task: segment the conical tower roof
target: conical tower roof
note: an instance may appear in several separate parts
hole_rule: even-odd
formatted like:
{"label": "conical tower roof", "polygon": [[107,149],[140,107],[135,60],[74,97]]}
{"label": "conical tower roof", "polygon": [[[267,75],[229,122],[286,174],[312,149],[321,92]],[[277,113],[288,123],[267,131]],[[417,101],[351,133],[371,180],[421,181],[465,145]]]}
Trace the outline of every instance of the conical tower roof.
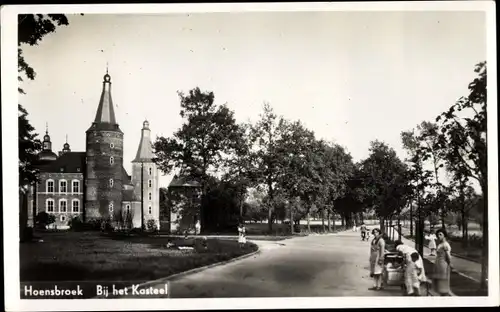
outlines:
{"label": "conical tower roof", "polygon": [[103,86],[99,103],[94,122],[93,123],[91,129],[114,130],[121,132],[117,123],[116,120],[112,98],[111,93],[111,77],[106,69],[106,73],[103,78]]}
{"label": "conical tower roof", "polygon": [[149,123],[146,119],[146,121],[144,121],[142,130],[141,137],[136,155],[135,160],[134,158],[133,162],[152,162],[153,155],[153,151],[151,139],[150,134]]}

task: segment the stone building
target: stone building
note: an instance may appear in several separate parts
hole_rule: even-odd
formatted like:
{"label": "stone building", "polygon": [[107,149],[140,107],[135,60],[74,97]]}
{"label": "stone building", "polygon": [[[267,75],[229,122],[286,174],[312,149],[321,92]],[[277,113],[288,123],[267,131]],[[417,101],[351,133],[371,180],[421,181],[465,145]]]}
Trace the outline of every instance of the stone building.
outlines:
{"label": "stone building", "polygon": [[154,223],[159,228],[159,172],[152,160],[153,156],[149,125],[145,120],[143,124],[142,133],[135,159],[132,163],[132,176],[128,175],[123,163],[123,134],[116,120],[111,93],[111,76],[105,73],[101,95],[95,119],[86,133],[86,152],[72,152],[67,141],[57,156],[52,150],[52,143],[47,129],[43,141],[43,149],[39,154],[37,166],[40,172],[38,182],[31,186],[28,196],[28,223],[33,226],[33,216],[42,211],[55,215],[56,222],[51,226],[61,229],[68,228],[70,219],[78,216],[82,221],[101,220],[110,220],[115,227],[124,226],[124,222],[129,216],[133,227],[141,227],[141,208],[143,212],[145,226]]}

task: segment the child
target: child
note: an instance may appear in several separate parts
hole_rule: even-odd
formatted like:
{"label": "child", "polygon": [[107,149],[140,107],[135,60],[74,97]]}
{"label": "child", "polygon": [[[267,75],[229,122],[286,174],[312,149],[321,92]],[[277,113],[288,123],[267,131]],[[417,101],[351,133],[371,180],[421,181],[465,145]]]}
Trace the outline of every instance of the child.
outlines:
{"label": "child", "polygon": [[420,256],[417,252],[413,252],[410,256],[411,258],[411,262],[407,263],[407,269],[408,275],[407,282],[406,286],[408,295],[413,296],[420,296],[420,283],[425,280],[425,276],[424,271],[422,265],[424,264],[420,261]]}
{"label": "child", "polygon": [[239,236],[238,241],[241,249],[242,248],[243,248],[246,243],[245,231],[245,227],[243,223],[240,223],[238,227]]}
{"label": "child", "polygon": [[429,235],[425,236],[425,239],[429,240],[429,242],[428,246],[431,251],[430,256],[434,256],[436,251],[436,242],[437,238],[433,231],[431,231],[431,233]]}

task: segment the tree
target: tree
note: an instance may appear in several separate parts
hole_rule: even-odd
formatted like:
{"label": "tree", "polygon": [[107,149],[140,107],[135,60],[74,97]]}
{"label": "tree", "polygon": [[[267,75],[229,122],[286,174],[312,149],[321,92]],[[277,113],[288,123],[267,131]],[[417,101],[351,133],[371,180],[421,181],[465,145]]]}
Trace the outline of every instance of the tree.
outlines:
{"label": "tree", "polygon": [[[18,103],[19,139],[19,184],[20,206],[20,226],[21,240],[24,240],[23,236],[27,225],[27,210],[28,208],[26,194],[27,186],[32,183],[36,182],[37,173],[33,164],[36,159],[36,155],[41,149],[41,144],[34,132],[34,128],[29,122],[27,118],[28,112]],[[39,14],[20,14],[18,17],[18,83],[23,82],[22,74],[24,73],[28,79],[35,80],[36,73],[34,69],[30,67],[24,58],[22,48],[23,44],[36,45],[41,41],[43,37],[50,33],[55,32],[56,26],[69,25],[65,15],[57,14],[51,14],[47,15]],[[18,91],[21,94],[26,94],[19,84]]]}
{"label": "tree", "polygon": [[[276,184],[280,177],[283,168],[280,164],[282,157],[279,153],[281,152],[277,145],[283,133],[286,121],[283,118],[276,115],[269,103],[264,103],[263,112],[260,116],[260,120],[250,128],[250,138],[251,156],[253,163],[253,175],[255,184],[265,186],[269,198],[269,202],[273,202],[275,194]],[[268,222],[269,232],[272,232],[273,216],[273,207],[268,205]]]}
{"label": "tree", "polygon": [[[293,122],[284,122],[281,137],[277,143],[277,154],[276,159],[281,169],[281,175],[278,176],[278,185],[287,193],[289,198],[295,199],[297,196],[306,207],[306,214],[308,225],[308,230],[310,230],[310,221],[311,209],[318,196],[319,189],[319,185],[322,179],[319,173],[318,169],[321,165],[321,151],[320,146],[316,140],[313,132],[305,128],[303,124],[299,121]],[[297,219],[294,216],[290,219]],[[291,211],[293,215],[293,208]]]}
{"label": "tree", "polygon": [[391,219],[394,215],[405,204],[406,194],[408,190],[408,174],[406,166],[397,156],[395,151],[384,143],[379,141],[373,141],[371,144],[369,157],[362,162],[362,170],[366,173],[367,197],[367,202],[374,207],[377,214],[380,219],[381,231],[385,232],[385,220]]}
{"label": "tree", "polygon": [[[185,121],[181,128],[176,131],[171,138],[159,137],[154,143],[155,154],[154,161],[164,173],[171,173],[175,167],[184,175],[201,183],[202,201],[205,204],[204,198],[208,191],[210,175],[225,165],[226,158],[234,154],[242,142],[240,129],[235,120],[234,113],[225,105],[215,105],[215,97],[213,92],[202,92],[198,87],[189,91],[188,95],[178,92],[181,102],[180,115]],[[200,222],[202,232],[205,223],[204,204],[202,204]]]}
{"label": "tree", "polygon": [[18,105],[19,115],[18,114],[19,146],[19,188],[23,193],[27,186],[36,181],[38,172],[35,166],[37,155],[41,150],[42,145],[39,139],[37,139],[38,134],[34,132],[35,130],[28,120],[28,112],[20,105]]}
{"label": "tree", "polygon": [[[430,211],[426,209],[430,205],[424,205],[424,193],[431,183],[432,171],[424,168],[424,162],[429,158],[429,154],[425,153],[421,148],[420,142],[417,134],[416,135],[414,130],[410,131],[402,132],[401,135],[403,146],[409,154],[409,158],[406,159],[409,163],[408,179],[411,187],[411,191],[409,194],[412,198],[416,200],[417,214],[417,222],[415,240],[416,246],[419,253],[423,254],[424,233],[424,217],[430,213]],[[410,200],[410,221],[413,222],[413,206]]]}
{"label": "tree", "polygon": [[458,167],[465,172],[463,173],[468,177],[477,181],[480,185],[484,200],[483,215],[483,245],[481,286],[482,290],[487,288],[488,252],[488,206],[487,202],[488,194],[487,149],[487,69],[486,62],[482,62],[476,65],[475,72],[478,76],[468,85],[469,95],[465,97],[461,97],[449,110],[443,113],[436,118],[436,122],[441,122],[441,134],[440,136],[441,148],[446,151],[445,155],[447,164],[453,168]]}

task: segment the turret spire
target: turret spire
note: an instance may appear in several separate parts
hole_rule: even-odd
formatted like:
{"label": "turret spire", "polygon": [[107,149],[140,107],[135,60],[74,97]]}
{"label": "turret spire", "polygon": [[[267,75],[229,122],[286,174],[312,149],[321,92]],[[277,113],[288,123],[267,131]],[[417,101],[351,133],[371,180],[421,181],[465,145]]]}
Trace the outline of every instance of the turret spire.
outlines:
{"label": "turret spire", "polygon": [[143,125],[140,142],[139,145],[136,156],[133,162],[151,162],[153,157],[152,145],[150,135],[149,123],[146,119],[143,123]]}
{"label": "turret spire", "polygon": [[101,95],[99,104],[94,122],[100,124],[104,123],[109,124],[115,125],[116,123],[114,109],[111,94],[111,78],[108,72],[108,68],[106,68],[106,73],[103,78],[103,87]]}

